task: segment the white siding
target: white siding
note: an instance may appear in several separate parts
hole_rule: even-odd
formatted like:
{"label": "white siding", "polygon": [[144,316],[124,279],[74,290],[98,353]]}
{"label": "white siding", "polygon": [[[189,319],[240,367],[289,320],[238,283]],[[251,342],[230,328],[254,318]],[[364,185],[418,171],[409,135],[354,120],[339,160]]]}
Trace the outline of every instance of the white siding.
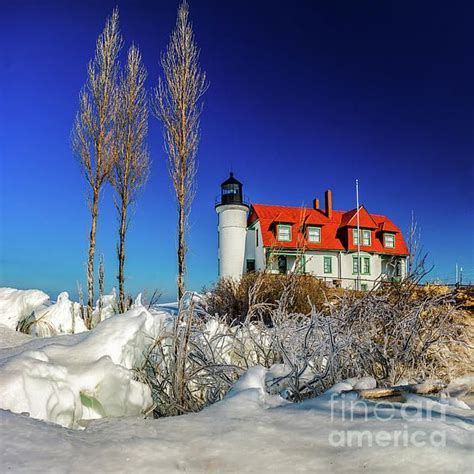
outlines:
{"label": "white siding", "polygon": [[247,231],[248,233],[246,250],[245,259],[255,259],[255,268],[257,271],[261,271],[265,270],[266,266],[265,255],[265,249],[263,243],[260,222],[257,221],[252,227],[252,228]]}
{"label": "white siding", "polygon": [[219,247],[218,251],[219,271],[219,277],[230,277],[236,279],[241,278],[244,270],[244,259],[246,248],[247,224],[247,213],[248,209],[246,205],[230,204],[228,205],[221,205],[216,208],[219,217],[218,226]]}
{"label": "white siding", "polygon": [[[339,284],[346,288],[356,288],[357,279],[357,275],[353,273],[353,256],[357,256],[357,252],[336,251],[328,250],[306,250],[305,255],[305,272],[325,281],[330,285]],[[255,260],[255,270],[262,271],[266,269],[266,249],[263,244],[260,222],[256,221],[251,228],[246,231],[245,246],[245,254],[242,260],[241,272],[246,270],[246,259]],[[360,283],[369,289],[373,288],[374,284],[381,279],[383,254],[372,254],[362,251],[360,251],[360,258],[370,258],[370,274],[363,275],[361,265]],[[291,251],[282,251],[287,257],[287,271],[294,271],[296,257],[291,255]],[[331,273],[324,273],[324,257],[332,257]],[[406,257],[401,257],[402,264],[401,265],[402,277],[406,276]],[[273,272],[278,272],[278,267],[277,258],[275,258],[271,269],[268,269]],[[240,239],[240,237],[234,237],[234,241]],[[223,250],[221,247],[221,253],[223,256]]]}

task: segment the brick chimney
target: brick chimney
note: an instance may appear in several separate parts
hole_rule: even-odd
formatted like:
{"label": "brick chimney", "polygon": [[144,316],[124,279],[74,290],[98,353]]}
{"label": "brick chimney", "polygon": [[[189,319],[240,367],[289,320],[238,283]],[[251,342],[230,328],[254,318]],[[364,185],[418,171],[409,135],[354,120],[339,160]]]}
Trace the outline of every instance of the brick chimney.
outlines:
{"label": "brick chimney", "polygon": [[319,198],[315,198],[313,201],[313,207],[315,210],[319,210],[320,206],[320,202]]}
{"label": "brick chimney", "polygon": [[331,190],[327,190],[325,193],[325,211],[328,218],[331,219],[332,217],[333,206],[332,205],[332,194]]}

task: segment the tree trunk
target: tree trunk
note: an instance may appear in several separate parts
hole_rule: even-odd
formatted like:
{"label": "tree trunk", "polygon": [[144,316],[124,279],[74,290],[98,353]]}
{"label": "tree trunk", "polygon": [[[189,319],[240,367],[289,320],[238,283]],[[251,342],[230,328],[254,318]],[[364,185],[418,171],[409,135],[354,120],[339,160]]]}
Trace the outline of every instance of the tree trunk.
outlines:
{"label": "tree trunk", "polygon": [[119,305],[121,313],[125,312],[125,296],[124,281],[125,277],[124,273],[125,251],[126,218],[126,214],[127,210],[126,206],[123,200],[122,201],[121,212],[120,217],[119,240],[118,256],[119,264],[118,278],[119,290]]}
{"label": "tree trunk", "polygon": [[185,290],[184,278],[185,270],[185,255],[186,251],[185,242],[185,223],[184,204],[181,202],[178,203],[179,209],[178,236],[178,275],[177,279],[178,293],[178,301],[180,301],[184,294]]}
{"label": "tree trunk", "polygon": [[89,246],[87,270],[88,297],[87,306],[87,318],[86,325],[90,330],[92,321],[92,310],[94,302],[94,262],[96,239],[96,232],[98,212],[98,203],[99,193],[97,189],[94,188],[91,209],[91,217],[92,217],[90,234],[89,239]]}

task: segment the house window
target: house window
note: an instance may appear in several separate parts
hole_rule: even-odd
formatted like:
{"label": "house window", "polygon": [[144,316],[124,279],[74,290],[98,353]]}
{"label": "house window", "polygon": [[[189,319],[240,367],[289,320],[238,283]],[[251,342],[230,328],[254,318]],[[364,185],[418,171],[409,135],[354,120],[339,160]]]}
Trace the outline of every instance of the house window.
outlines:
{"label": "house window", "polygon": [[[370,246],[371,244],[371,231],[367,229],[363,229],[359,231],[362,238],[361,245],[366,246]],[[353,229],[353,245],[359,245],[359,235],[357,231],[357,229]]]}
{"label": "house window", "polygon": [[[365,275],[370,275],[370,257],[361,257],[360,259],[360,263],[357,256],[353,256],[353,274],[359,274],[359,270],[360,266],[361,268],[360,274]],[[361,264],[359,267],[359,263]]]}
{"label": "house window", "polygon": [[246,263],[247,273],[254,272],[255,272],[255,260],[251,259],[247,259]]}
{"label": "house window", "polygon": [[359,260],[357,256],[353,256],[353,274],[359,274]]}
{"label": "house window", "polygon": [[395,246],[395,235],[393,234],[384,234],[384,247],[389,248],[394,248]]}
{"label": "house window", "polygon": [[278,224],[277,229],[277,237],[278,241],[291,241],[291,225]]}
{"label": "house window", "polygon": [[327,273],[332,273],[332,257],[328,256],[324,256],[324,273],[329,274]]}
{"label": "house window", "polygon": [[362,274],[366,275],[370,275],[370,257],[363,257],[362,262]]}
{"label": "house window", "polygon": [[353,234],[353,245],[358,245],[359,243],[359,235],[356,228],[352,230]]}
{"label": "house window", "polygon": [[397,277],[401,277],[402,276],[402,272],[401,268],[402,262],[399,260],[398,259],[395,265],[395,274]]}
{"label": "house window", "polygon": [[309,228],[308,226],[308,242],[315,243],[320,243],[321,239],[321,228],[319,227],[314,227],[310,226]]}
{"label": "house window", "polygon": [[367,283],[362,283],[361,286],[361,290],[364,291],[368,291],[368,287]]}
{"label": "house window", "polygon": [[279,256],[278,257],[278,272],[281,274],[286,274],[287,272],[287,260],[286,256],[282,255],[281,255]]}
{"label": "house window", "polygon": [[362,245],[366,246],[370,246],[371,244],[371,231],[369,230],[364,229],[363,231],[362,229]]}

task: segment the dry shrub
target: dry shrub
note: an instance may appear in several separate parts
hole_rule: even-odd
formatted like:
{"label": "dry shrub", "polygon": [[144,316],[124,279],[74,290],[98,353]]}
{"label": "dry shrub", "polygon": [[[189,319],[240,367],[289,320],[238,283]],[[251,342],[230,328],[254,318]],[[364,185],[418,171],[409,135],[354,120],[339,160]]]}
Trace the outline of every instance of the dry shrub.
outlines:
{"label": "dry shrub", "polygon": [[266,321],[271,322],[270,312],[283,302],[284,297],[284,309],[289,313],[308,314],[314,306],[318,310],[322,309],[327,300],[343,293],[342,289],[328,288],[324,283],[310,275],[292,274],[274,274],[259,272],[244,274],[239,281],[228,278],[222,278],[210,289],[206,291],[207,310],[210,315],[218,314],[225,317],[229,323],[241,323],[247,319],[251,308],[253,308],[252,316],[258,316]]}
{"label": "dry shrub", "polygon": [[157,416],[175,415],[200,409],[221,399],[240,375],[248,368],[258,364],[270,369],[267,385],[268,392],[279,394],[294,402],[318,395],[334,384],[348,378],[370,376],[375,378],[379,386],[393,386],[405,381],[418,382],[435,378],[447,382],[470,371],[473,363],[472,320],[468,313],[457,308],[454,292],[440,293],[420,290],[418,283],[412,280],[365,293],[349,291],[320,291],[321,299],[310,305],[310,312],[291,311],[313,294],[307,290],[324,290],[304,277],[293,275],[289,277],[256,274],[245,278],[241,285],[225,279],[217,287],[217,291],[207,295],[207,309],[192,304],[182,305],[174,325],[158,340],[143,369],[155,399]]}
{"label": "dry shrub", "polygon": [[474,316],[474,286],[468,287],[461,287],[455,290],[455,294],[456,300],[459,306],[465,310],[470,312],[471,320],[471,324]]}
{"label": "dry shrub", "polygon": [[468,372],[472,362],[471,331],[467,314],[456,306],[454,291],[439,291],[423,290],[415,281],[407,280],[405,282],[380,290],[370,292],[362,296],[347,291],[337,307],[330,307],[332,317],[339,317],[340,325],[338,332],[345,333],[349,343],[346,350],[350,353],[352,361],[367,373],[386,385],[398,384],[403,380],[423,380],[429,378],[438,378],[447,381]]}

